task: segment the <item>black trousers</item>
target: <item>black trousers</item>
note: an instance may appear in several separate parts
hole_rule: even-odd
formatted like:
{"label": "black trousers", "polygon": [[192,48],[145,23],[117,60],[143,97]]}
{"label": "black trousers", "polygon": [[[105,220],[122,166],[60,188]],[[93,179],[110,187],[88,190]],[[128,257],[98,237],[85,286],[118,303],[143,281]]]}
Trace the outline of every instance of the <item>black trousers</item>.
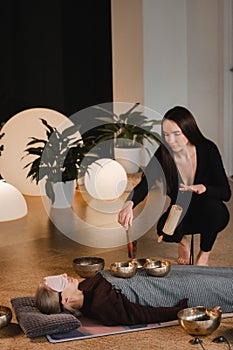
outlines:
{"label": "black trousers", "polygon": [[217,200],[214,198],[208,198],[196,195],[194,198],[192,198],[188,207],[177,227],[173,235],[167,235],[163,233],[163,227],[169,213],[171,205],[166,211],[160,218],[157,224],[157,231],[158,235],[163,235],[163,240],[167,242],[174,242],[179,243],[184,235],[195,234],[200,234],[200,249],[205,252],[209,252],[212,248],[218,234],[221,231],[226,227],[229,221],[229,213],[227,208],[225,204],[221,201]]}

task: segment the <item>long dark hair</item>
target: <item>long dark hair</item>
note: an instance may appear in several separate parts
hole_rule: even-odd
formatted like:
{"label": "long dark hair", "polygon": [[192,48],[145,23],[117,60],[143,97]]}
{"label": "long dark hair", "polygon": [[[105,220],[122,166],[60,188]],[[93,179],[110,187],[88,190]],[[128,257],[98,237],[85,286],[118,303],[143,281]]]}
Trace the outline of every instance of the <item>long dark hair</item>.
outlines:
{"label": "long dark hair", "polygon": [[163,122],[166,120],[170,120],[175,122],[179,127],[182,131],[182,133],[186,136],[190,143],[196,146],[205,141],[206,139],[200,130],[193,115],[187,108],[180,106],[176,106],[166,112],[162,121],[161,128],[162,128],[161,132],[162,138],[161,149],[161,153],[163,165],[163,169],[165,174],[167,184],[167,192],[171,195],[178,186],[178,178],[177,169],[174,161],[172,157],[171,152],[168,145],[166,144],[165,139],[163,133]]}

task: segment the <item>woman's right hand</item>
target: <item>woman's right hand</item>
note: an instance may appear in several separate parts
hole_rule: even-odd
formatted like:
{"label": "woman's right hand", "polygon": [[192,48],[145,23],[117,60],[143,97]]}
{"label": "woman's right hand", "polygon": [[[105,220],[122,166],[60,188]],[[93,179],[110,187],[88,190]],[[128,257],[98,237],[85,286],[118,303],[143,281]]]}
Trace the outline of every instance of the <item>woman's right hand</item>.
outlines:
{"label": "woman's right hand", "polygon": [[132,225],[133,217],[133,202],[131,201],[127,201],[124,205],[120,212],[119,211],[118,218],[118,223],[120,224],[127,229],[128,227]]}

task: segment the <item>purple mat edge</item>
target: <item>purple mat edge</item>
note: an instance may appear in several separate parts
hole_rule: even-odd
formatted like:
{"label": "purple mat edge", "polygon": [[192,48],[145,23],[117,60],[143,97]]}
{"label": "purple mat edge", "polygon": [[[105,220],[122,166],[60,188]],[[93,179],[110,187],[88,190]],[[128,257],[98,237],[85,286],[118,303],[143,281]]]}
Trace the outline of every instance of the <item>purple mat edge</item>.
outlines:
{"label": "purple mat edge", "polygon": [[[117,334],[132,332],[147,330],[166,327],[179,325],[178,320],[171,321],[145,325],[123,326],[107,327],[95,322],[96,321],[88,320],[91,322],[91,326],[85,325],[85,320],[82,324],[82,326],[75,330],[68,333],[50,335],[46,335],[47,340],[51,343],[57,343],[77,340],[81,340]],[[98,327],[102,327],[107,331],[100,333],[94,334],[90,332],[88,334],[87,330],[95,325]],[[233,317],[233,312],[231,313],[226,313],[222,315],[222,319],[229,318]]]}

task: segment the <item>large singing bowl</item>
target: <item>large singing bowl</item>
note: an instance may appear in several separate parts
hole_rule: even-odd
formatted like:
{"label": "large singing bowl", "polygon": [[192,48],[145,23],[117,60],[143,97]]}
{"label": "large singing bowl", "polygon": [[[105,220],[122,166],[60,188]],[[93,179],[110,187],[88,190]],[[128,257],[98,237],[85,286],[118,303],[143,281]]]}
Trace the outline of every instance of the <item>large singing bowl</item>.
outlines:
{"label": "large singing bowl", "polygon": [[75,258],[73,261],[73,267],[76,273],[81,277],[86,278],[95,276],[95,274],[99,271],[104,269],[105,262],[104,259],[97,257],[78,257],[80,258]]}
{"label": "large singing bowl", "polygon": [[187,308],[182,310],[178,312],[178,318],[180,324],[187,333],[191,335],[208,335],[215,331],[219,327],[221,320],[221,312],[215,309],[202,307],[201,305],[197,307]]}

